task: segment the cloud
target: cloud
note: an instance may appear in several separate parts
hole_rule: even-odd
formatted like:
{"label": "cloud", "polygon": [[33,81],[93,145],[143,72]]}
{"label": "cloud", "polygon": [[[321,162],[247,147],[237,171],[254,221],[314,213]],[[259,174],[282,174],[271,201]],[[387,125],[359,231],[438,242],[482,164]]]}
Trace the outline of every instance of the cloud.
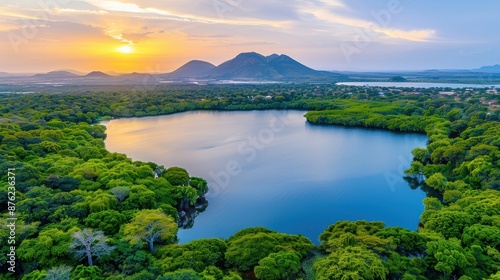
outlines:
{"label": "cloud", "polygon": [[409,30],[394,29],[386,28],[376,28],[375,30],[388,36],[392,38],[402,39],[410,41],[423,42],[428,42],[433,40],[437,31],[429,29]]}
{"label": "cloud", "polygon": [[0,15],[6,17],[16,19],[24,19],[28,20],[39,19],[39,17],[23,12],[25,11],[20,10],[16,10],[15,7],[11,7],[7,6],[8,7],[0,7]]}
{"label": "cloud", "polygon": [[156,33],[154,32],[144,32],[140,33],[126,33],[122,34],[122,37],[135,43],[137,43],[144,40],[149,39],[149,35],[152,34]]}
{"label": "cloud", "polygon": [[110,28],[106,30],[105,34],[112,38],[128,45],[133,45],[134,42],[131,40],[125,39],[121,31],[113,28]]}
{"label": "cloud", "polygon": [[[420,54],[441,52],[434,57],[443,57],[444,49],[448,50],[456,46],[466,50],[482,45],[499,46],[492,26],[499,21],[490,4],[480,3],[449,6],[451,10],[443,15],[442,10],[447,7],[447,3],[432,3],[434,9],[428,10],[430,0],[418,1],[400,0],[405,9],[398,13],[390,14],[390,20],[379,19],[373,14],[388,10],[390,1],[306,0],[201,0],[180,1],[176,0],[59,0],[50,1],[16,0],[0,7],[0,32],[3,36],[0,47],[12,48],[6,34],[13,33],[26,37],[27,43],[21,45],[18,60],[25,55],[27,65],[36,61],[49,61],[60,53],[73,51],[76,58],[92,54],[81,61],[97,58],[107,60],[97,54],[108,52],[123,44],[135,44],[136,54],[126,59],[138,59],[133,63],[125,60],[123,56],[118,56],[112,67],[119,68],[126,63],[139,66],[139,60],[160,59],[166,64],[181,63],[194,57],[224,61],[228,55],[250,50],[266,53],[286,53],[305,62],[312,61],[323,68],[335,68],[342,63],[347,63],[338,46],[342,43],[368,43],[362,53],[345,68],[358,67],[378,63],[393,53],[400,53],[399,58],[409,57],[412,51]],[[0,62],[9,59],[9,52],[0,52]],[[28,33],[32,28],[36,31],[32,37],[23,35],[21,31]],[[44,3],[57,3],[47,7],[43,7]],[[495,60],[497,55],[490,54]],[[464,17],[470,20],[464,23]],[[15,66],[15,58],[11,64]]]}
{"label": "cloud", "polygon": [[[372,37],[372,41],[376,36],[372,33],[377,33],[386,37],[394,39],[401,39],[409,41],[424,42],[428,42],[433,40],[436,34],[436,31],[432,29],[412,29],[408,30],[392,27],[390,26],[392,17],[397,15],[388,13],[388,18],[384,21],[375,17],[368,19],[359,18],[355,16],[348,16],[347,7],[336,2],[335,0],[334,3],[339,5],[328,5],[328,8],[310,3],[306,4],[301,7],[301,11],[305,14],[309,14],[314,16],[314,18],[321,22],[336,26],[342,26],[351,28],[352,35],[357,36],[359,35],[359,28],[364,29],[360,32]],[[321,4],[325,4],[327,1],[320,1]],[[383,40],[383,37],[378,38]],[[342,15],[339,13],[344,12]]]}
{"label": "cloud", "polygon": [[101,15],[105,15],[110,14],[106,11],[102,10],[82,10],[78,9],[62,8],[57,8],[54,10],[58,13],[78,14],[86,14]]}
{"label": "cloud", "polygon": [[[274,6],[267,2],[260,5],[253,3],[251,7],[246,7],[242,4],[234,5],[229,3],[240,2],[232,0],[216,0],[208,1],[192,0],[199,3],[195,4],[186,5],[185,2],[171,1],[161,1],[129,0],[126,2],[110,0],[83,0],[95,7],[111,12],[133,14],[138,17],[149,19],[180,21],[184,23],[218,24],[233,25],[263,26],[282,27],[286,25],[290,20],[288,16],[278,16],[285,11],[289,11],[289,15],[294,13],[293,9],[288,9],[280,2],[279,6]],[[262,15],[266,13],[270,14],[267,17]],[[217,3],[223,3],[219,7]],[[273,11],[267,12],[273,9]]]}
{"label": "cloud", "polygon": [[223,44],[218,44],[213,46],[213,47],[228,46],[244,46],[242,47],[251,46],[264,46],[275,45],[275,43],[274,42],[258,41],[246,41],[244,42],[233,43]]}
{"label": "cloud", "polygon": [[144,7],[132,1],[127,2],[115,1],[103,0],[105,1],[97,0],[85,0],[86,2],[104,10],[112,12],[119,12],[139,14],[150,15],[157,15],[164,16],[164,19],[178,20],[185,21],[194,21],[208,23],[213,22],[206,18],[194,15],[185,14],[172,12],[166,9],[162,9],[153,7]]}

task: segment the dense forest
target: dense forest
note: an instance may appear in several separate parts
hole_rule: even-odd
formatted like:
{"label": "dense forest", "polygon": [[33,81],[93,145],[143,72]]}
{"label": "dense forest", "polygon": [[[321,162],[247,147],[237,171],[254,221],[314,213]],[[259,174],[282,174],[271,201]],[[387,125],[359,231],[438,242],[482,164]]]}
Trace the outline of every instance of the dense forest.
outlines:
{"label": "dense forest", "polygon": [[[0,257],[1,279],[209,279],[214,280],[247,279],[405,279],[500,279],[500,111],[494,107],[500,97],[477,92],[445,97],[432,90],[422,90],[416,95],[342,86],[277,84],[273,85],[217,86],[172,86],[150,91],[114,91],[71,94],[0,94],[0,165],[3,187],[0,191]],[[316,246],[303,236],[281,233],[262,228],[243,229],[227,239],[201,239],[177,245],[176,231],[195,222],[196,212],[208,206],[204,197],[209,187],[204,179],[190,176],[182,167],[165,167],[152,162],[134,161],[123,154],[108,152],[105,147],[106,130],[97,122],[114,118],[152,116],[194,110],[261,110],[265,109],[307,109],[306,120],[313,124],[355,126],[426,133],[429,139],[428,147],[413,150],[414,159],[404,178],[414,187],[421,187],[429,193],[423,201],[425,208],[417,231],[388,226],[376,221],[340,221],[328,227],[320,236],[321,244]]]}

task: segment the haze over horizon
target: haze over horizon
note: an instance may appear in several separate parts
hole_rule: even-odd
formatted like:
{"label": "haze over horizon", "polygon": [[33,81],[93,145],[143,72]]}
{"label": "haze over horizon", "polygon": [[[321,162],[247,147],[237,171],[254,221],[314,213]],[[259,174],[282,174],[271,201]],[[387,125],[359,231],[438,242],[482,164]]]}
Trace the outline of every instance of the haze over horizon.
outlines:
{"label": "haze over horizon", "polygon": [[371,71],[441,69],[470,69],[500,63],[500,39],[493,35],[500,22],[496,12],[500,6],[500,2],[489,0],[479,2],[442,0],[438,2],[402,0],[368,1],[327,0],[289,1],[285,4],[276,0],[194,0],[189,2],[138,0],[47,0],[39,1],[9,1],[0,8],[0,72],[19,73],[39,73],[62,69],[71,69],[83,72],[98,70],[110,73],[163,73],[170,72],[191,60],[203,60],[217,65],[234,57],[239,53],[255,51],[264,55],[285,54],[312,68],[320,70]]}

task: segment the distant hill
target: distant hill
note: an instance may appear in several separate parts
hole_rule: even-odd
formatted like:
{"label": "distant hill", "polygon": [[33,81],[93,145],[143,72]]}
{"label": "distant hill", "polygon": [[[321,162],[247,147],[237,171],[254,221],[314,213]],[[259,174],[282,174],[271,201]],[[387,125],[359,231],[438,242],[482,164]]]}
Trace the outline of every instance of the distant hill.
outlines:
{"label": "distant hill", "polygon": [[215,68],[216,68],[216,66],[208,62],[197,60],[192,60],[182,66],[173,72],[168,75],[171,78],[197,78],[202,77],[208,75],[209,72]]}
{"label": "distant hill", "polygon": [[[143,73],[134,72],[127,74],[122,74],[115,77],[117,77],[121,78],[136,79],[145,77],[149,75],[150,74]],[[114,77],[112,76],[108,75],[111,77]]]}
{"label": "distant hill", "polygon": [[80,76],[67,71],[52,71],[44,74],[36,74],[32,76],[33,78],[46,79],[61,79],[76,78]]}
{"label": "distant hill", "polygon": [[407,79],[401,76],[393,76],[395,77],[391,77],[388,81],[389,82],[407,82]]}
{"label": "distant hill", "polygon": [[208,77],[214,79],[250,79],[273,80],[281,80],[304,79],[316,77],[335,77],[341,75],[328,72],[314,70],[300,63],[286,55],[281,55],[273,54],[267,57],[255,52],[251,52],[247,53],[242,53],[232,59],[221,64],[209,72]]}
{"label": "distant hill", "polygon": [[86,74],[83,72],[71,69],[58,69],[54,71],[63,71],[71,73],[77,75],[82,76]]}
{"label": "distant hill", "polygon": [[494,64],[496,65],[488,66],[484,66],[477,69],[474,70],[478,72],[489,73],[500,73],[500,64]]}
{"label": "distant hill", "polygon": [[103,72],[99,71],[93,71],[89,73],[86,75],[82,77],[87,78],[106,78],[113,77]]}

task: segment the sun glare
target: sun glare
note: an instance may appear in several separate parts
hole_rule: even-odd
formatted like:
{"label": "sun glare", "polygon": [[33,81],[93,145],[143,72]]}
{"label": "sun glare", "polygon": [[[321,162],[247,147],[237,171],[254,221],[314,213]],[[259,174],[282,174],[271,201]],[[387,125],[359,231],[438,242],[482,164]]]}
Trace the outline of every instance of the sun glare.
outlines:
{"label": "sun glare", "polygon": [[117,47],[117,51],[125,54],[129,54],[133,52],[133,50],[132,46],[126,45],[124,46],[122,46],[118,48]]}

